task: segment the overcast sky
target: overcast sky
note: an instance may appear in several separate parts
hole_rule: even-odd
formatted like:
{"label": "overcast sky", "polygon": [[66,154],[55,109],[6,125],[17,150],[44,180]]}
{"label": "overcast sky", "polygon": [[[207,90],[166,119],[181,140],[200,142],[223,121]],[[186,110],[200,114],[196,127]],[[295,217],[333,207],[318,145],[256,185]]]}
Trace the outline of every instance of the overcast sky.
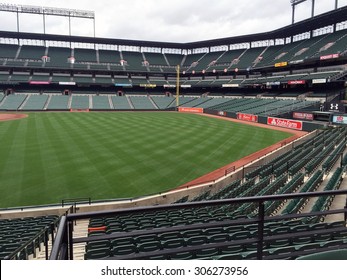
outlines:
{"label": "overcast sky", "polygon": [[[5,0],[1,3],[88,10],[96,12],[96,37],[173,42],[189,42],[249,34],[273,30],[290,24],[292,12],[290,0],[161,0],[41,0],[27,0],[9,1]],[[68,18],[52,16],[46,16],[46,33],[69,35]],[[43,32],[43,17],[35,15],[20,14],[20,31],[27,32]],[[72,35],[93,36],[93,20],[72,19]],[[16,13],[0,12],[0,30],[17,31]],[[311,0],[296,7],[296,22],[308,18],[311,14]],[[335,0],[316,0],[315,14],[320,14],[334,9]],[[347,0],[339,0],[339,7],[346,6]]]}

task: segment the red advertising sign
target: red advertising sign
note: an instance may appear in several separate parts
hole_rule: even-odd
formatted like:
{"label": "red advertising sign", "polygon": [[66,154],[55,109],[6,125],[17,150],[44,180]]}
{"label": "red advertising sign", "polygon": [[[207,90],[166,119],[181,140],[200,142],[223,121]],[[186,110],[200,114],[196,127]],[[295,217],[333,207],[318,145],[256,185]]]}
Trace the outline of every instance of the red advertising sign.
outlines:
{"label": "red advertising sign", "polygon": [[51,83],[48,81],[30,81],[29,84],[36,85],[47,85]]}
{"label": "red advertising sign", "polygon": [[258,116],[250,114],[238,113],[237,114],[237,119],[245,121],[254,122],[258,122]]}
{"label": "red advertising sign", "polygon": [[310,113],[295,112],[294,111],[293,116],[294,119],[309,120],[311,121],[314,120],[314,115],[311,113]]}
{"label": "red advertising sign", "polygon": [[288,85],[295,85],[300,84],[304,84],[307,82],[304,80],[294,80],[292,81],[288,81]]}
{"label": "red advertising sign", "polygon": [[183,112],[196,113],[203,113],[203,108],[196,108],[182,107],[177,108],[179,109],[179,112]]}
{"label": "red advertising sign", "polygon": [[274,126],[281,127],[298,130],[302,130],[302,127],[303,125],[301,121],[298,121],[285,119],[270,117],[268,117],[267,120],[267,124],[270,125]]}
{"label": "red advertising sign", "polygon": [[339,54],[330,54],[328,55],[320,56],[320,60],[334,59],[339,57]]}

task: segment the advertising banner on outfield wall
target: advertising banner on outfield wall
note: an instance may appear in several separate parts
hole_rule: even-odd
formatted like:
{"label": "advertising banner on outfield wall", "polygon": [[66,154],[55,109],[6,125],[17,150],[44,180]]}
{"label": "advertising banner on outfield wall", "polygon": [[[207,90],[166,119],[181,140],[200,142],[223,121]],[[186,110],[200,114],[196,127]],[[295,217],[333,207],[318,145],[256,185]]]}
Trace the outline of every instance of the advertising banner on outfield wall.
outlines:
{"label": "advertising banner on outfield wall", "polygon": [[250,114],[241,113],[237,113],[237,119],[245,121],[254,122],[258,122],[258,116]]}
{"label": "advertising banner on outfield wall", "polygon": [[227,116],[227,113],[223,111],[218,111],[218,115],[221,116]]}
{"label": "advertising banner on outfield wall", "polygon": [[313,121],[314,119],[314,115],[311,113],[297,112],[293,112],[293,117],[294,119],[307,120]]}
{"label": "advertising banner on outfield wall", "polygon": [[182,107],[177,108],[179,109],[179,112],[183,112],[196,113],[203,113],[203,108],[196,108]]}
{"label": "advertising banner on outfield wall", "polygon": [[273,126],[281,127],[290,129],[301,130],[303,129],[303,125],[302,121],[291,120],[287,119],[277,118],[272,117],[268,117],[267,120],[267,124]]}

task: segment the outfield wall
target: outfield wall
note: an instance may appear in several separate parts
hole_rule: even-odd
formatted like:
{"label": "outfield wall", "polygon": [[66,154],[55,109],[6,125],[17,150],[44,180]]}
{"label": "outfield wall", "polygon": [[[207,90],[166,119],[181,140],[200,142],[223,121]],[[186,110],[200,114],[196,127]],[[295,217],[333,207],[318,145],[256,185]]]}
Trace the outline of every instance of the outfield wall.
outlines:
{"label": "outfield wall", "polygon": [[[316,123],[308,121],[304,121],[300,120],[301,121],[295,120],[290,120],[290,121],[303,124],[302,125],[300,130],[308,132],[311,132],[315,130],[324,128],[325,126],[324,125],[320,123]],[[238,119],[238,113],[230,112],[219,111],[215,110],[206,109],[205,108],[204,113],[214,115],[222,116],[235,119]],[[259,123],[268,125],[268,117],[262,116],[256,116],[257,122]],[[243,114],[246,115],[248,114]]]}

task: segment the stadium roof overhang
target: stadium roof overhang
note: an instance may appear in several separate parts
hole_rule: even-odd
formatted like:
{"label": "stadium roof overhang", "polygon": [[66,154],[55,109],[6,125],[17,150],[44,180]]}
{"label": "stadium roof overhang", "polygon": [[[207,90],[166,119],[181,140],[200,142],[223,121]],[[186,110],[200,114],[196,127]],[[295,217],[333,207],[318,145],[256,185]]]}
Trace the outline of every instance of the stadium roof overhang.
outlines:
{"label": "stadium roof overhang", "polygon": [[347,6],[340,8],[291,25],[271,31],[255,34],[217,39],[194,42],[186,43],[147,41],[120,39],[101,38],[78,36],[56,35],[49,34],[29,33],[5,31],[0,31],[0,37],[6,38],[25,39],[37,40],[58,41],[98,44],[123,45],[145,47],[173,48],[178,49],[191,49],[223,45],[260,41],[265,40],[278,39],[290,37],[299,34],[307,32],[327,26],[342,22],[347,20]]}
{"label": "stadium roof overhang", "polygon": [[211,40],[196,42],[188,43],[189,48],[198,48],[202,47],[220,45],[229,44],[233,44],[265,40],[277,39],[290,37],[299,34],[314,30],[338,23],[347,20],[347,6],[345,6],[336,10],[319,15],[309,19],[304,20],[294,24],[272,31],[255,34],[234,37]]}

